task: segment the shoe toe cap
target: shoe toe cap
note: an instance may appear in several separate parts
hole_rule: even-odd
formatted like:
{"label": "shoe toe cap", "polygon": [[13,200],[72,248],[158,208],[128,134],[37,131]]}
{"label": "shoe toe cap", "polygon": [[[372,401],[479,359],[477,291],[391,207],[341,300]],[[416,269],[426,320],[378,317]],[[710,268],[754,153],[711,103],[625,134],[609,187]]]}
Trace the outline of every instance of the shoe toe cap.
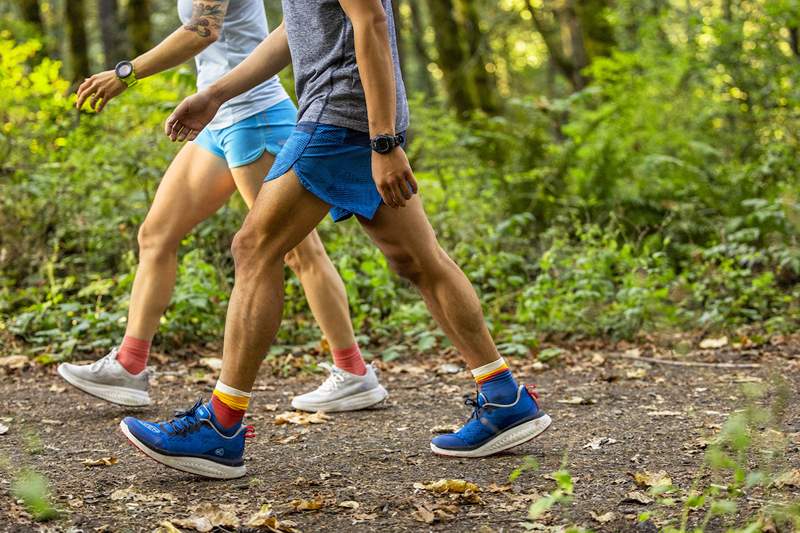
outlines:
{"label": "shoe toe cap", "polygon": [[444,449],[462,449],[467,447],[467,443],[460,437],[456,434],[451,433],[447,434],[439,435],[433,438],[431,442],[434,446]]}

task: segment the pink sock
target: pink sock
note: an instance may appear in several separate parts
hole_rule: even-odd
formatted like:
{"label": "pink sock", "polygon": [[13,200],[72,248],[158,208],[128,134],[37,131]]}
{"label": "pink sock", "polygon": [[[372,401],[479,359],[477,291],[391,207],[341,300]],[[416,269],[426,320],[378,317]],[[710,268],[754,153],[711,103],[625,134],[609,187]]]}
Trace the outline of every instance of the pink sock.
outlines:
{"label": "pink sock", "polygon": [[361,376],[365,375],[367,370],[365,363],[357,343],[350,347],[343,349],[332,349],[332,353],[335,366],[350,373]]}
{"label": "pink sock", "polygon": [[128,336],[125,336],[122,343],[119,348],[117,358],[118,362],[130,373],[136,375],[144,370],[149,356],[151,342]]}

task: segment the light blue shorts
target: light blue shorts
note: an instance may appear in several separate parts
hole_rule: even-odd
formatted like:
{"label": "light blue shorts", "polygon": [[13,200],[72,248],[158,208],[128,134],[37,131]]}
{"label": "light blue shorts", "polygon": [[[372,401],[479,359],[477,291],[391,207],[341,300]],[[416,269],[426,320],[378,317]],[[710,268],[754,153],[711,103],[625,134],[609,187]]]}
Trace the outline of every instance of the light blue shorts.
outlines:
{"label": "light blue shorts", "polygon": [[229,169],[248,165],[261,157],[265,150],[274,155],[278,154],[294,129],[296,122],[297,110],[293,103],[290,99],[286,99],[262,111],[242,120],[228,127],[216,130],[204,129],[193,142],[221,158],[226,159]]}

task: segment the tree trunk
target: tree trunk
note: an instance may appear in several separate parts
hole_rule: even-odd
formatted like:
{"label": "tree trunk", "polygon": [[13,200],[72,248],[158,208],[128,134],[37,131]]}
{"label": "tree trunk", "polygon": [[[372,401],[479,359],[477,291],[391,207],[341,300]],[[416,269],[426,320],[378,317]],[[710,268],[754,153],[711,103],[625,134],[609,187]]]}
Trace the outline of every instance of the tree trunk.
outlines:
{"label": "tree trunk", "polygon": [[150,17],[150,0],[129,0],[127,12],[127,20],[130,33],[130,37],[133,48],[134,55],[139,55],[150,49],[152,28]]}
{"label": "tree trunk", "polygon": [[116,63],[126,58],[125,48],[123,40],[124,30],[121,24],[117,0],[98,0],[98,7],[99,23],[104,54],[104,62],[106,70],[114,67]]}
{"label": "tree trunk", "polygon": [[39,0],[18,0],[19,7],[23,20],[35,26],[40,34],[44,35],[45,33]]}
{"label": "tree trunk", "polygon": [[480,27],[480,18],[474,0],[457,0],[462,18],[463,32],[467,46],[467,63],[465,67],[471,74],[475,86],[478,105],[485,113],[496,114],[500,108],[495,77],[486,69],[488,61],[486,38]]}
{"label": "tree trunk", "polygon": [[437,53],[437,63],[442,71],[446,92],[450,101],[460,115],[474,110],[479,107],[476,96],[475,86],[465,67],[466,55],[463,49],[458,25],[455,18],[455,12],[452,0],[429,0],[428,5],[435,37]]}
{"label": "tree trunk", "polygon": [[796,58],[800,58],[800,33],[797,26],[789,27],[790,46]]}
{"label": "tree trunk", "polygon": [[578,66],[573,62],[573,58],[567,55],[563,45],[560,29],[557,24],[557,20],[551,22],[547,21],[545,13],[540,9],[535,8],[531,0],[527,0],[526,7],[531,14],[534,26],[544,41],[550,57],[555,65],[562,74],[569,82],[575,90],[579,90],[586,86],[586,81],[581,74]]}
{"label": "tree trunk", "polygon": [[428,65],[432,62],[425,42],[423,37],[425,25],[423,21],[419,0],[407,0],[409,6],[411,18],[411,31],[410,31],[412,43],[416,57],[416,63],[418,67],[416,77],[419,84],[424,93],[431,96],[435,94],[435,90],[428,69]]}
{"label": "tree trunk", "polygon": [[69,47],[69,57],[73,83],[79,83],[90,74],[89,61],[87,47],[87,41],[85,23],[86,20],[84,0],[69,0],[65,2],[65,14]]}

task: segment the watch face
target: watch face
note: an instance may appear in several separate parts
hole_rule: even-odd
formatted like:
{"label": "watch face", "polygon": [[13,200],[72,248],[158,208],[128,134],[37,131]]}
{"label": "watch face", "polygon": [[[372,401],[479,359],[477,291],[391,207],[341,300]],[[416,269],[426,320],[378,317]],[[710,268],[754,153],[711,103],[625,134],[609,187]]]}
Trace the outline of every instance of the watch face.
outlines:
{"label": "watch face", "polygon": [[388,139],[387,139],[383,137],[376,139],[376,150],[380,153],[388,151],[390,148]]}
{"label": "watch face", "polygon": [[133,68],[131,62],[123,62],[118,64],[116,68],[116,73],[118,77],[123,78],[130,76]]}

